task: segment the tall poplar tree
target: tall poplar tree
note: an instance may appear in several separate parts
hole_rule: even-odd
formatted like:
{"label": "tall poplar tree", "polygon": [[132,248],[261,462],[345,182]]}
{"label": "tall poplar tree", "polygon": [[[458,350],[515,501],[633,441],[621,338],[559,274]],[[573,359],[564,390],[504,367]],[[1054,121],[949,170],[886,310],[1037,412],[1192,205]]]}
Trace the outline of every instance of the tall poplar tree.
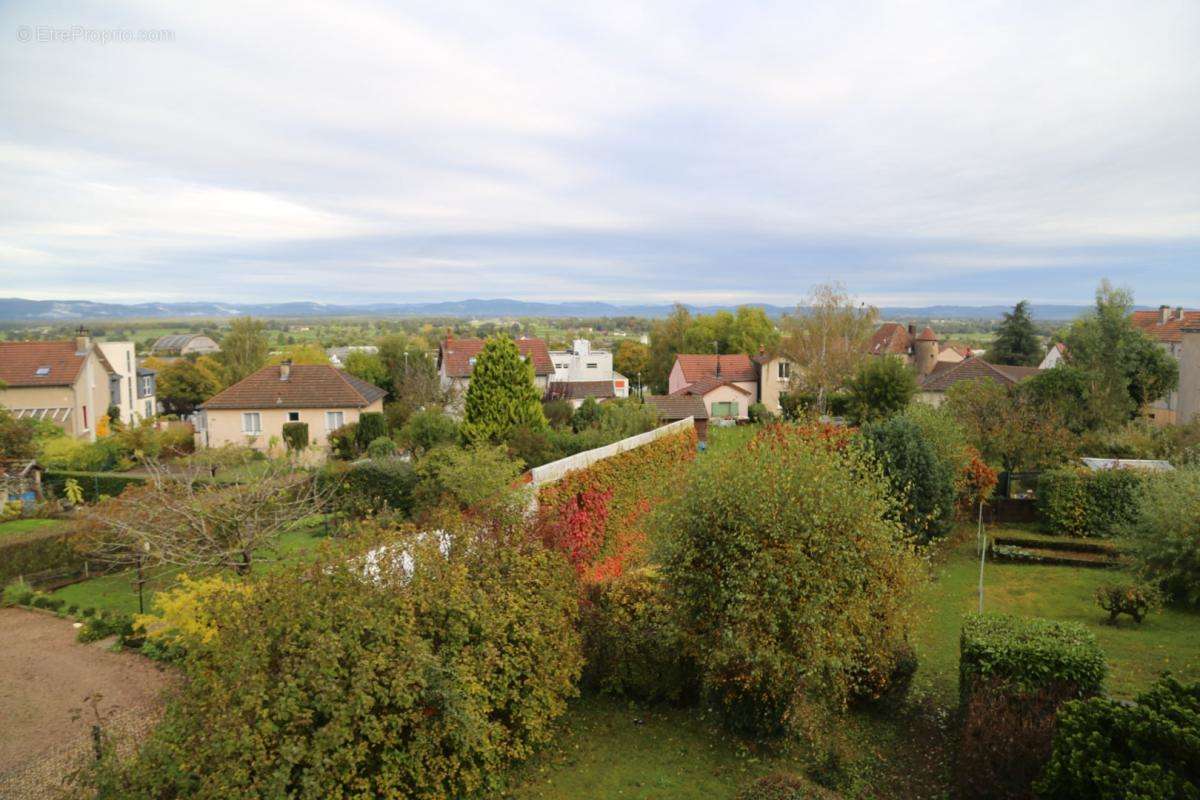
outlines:
{"label": "tall poplar tree", "polygon": [[465,399],[465,420],[461,430],[467,440],[476,443],[487,441],[497,442],[510,431],[517,428],[543,430],[549,427],[541,405],[541,393],[536,386],[533,365],[522,358],[514,341],[506,336],[489,337],[476,359]]}

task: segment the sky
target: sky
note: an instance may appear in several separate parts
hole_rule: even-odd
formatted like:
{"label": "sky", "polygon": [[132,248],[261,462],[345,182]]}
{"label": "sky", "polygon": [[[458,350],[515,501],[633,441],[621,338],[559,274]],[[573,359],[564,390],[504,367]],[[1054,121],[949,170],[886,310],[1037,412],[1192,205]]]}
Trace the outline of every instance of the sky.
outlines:
{"label": "sky", "polygon": [[705,3],[645,2],[290,2],[271,12],[258,3],[40,2],[0,4],[0,295],[35,299],[408,302],[504,297],[539,301],[602,300],[620,303],[795,303],[820,283],[839,280],[853,295],[876,305],[1087,303],[1102,277],[1134,289],[1138,303],[1200,306],[1200,2],[1162,0]]}

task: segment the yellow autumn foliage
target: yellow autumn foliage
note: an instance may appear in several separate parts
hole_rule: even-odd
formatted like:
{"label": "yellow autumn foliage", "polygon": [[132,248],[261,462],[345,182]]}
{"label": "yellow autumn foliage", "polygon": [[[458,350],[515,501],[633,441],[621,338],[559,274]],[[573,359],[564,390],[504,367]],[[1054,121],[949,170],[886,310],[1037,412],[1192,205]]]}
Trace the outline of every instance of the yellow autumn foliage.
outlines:
{"label": "yellow autumn foliage", "polygon": [[215,575],[194,579],[181,573],[178,585],[169,590],[157,594],[154,602],[158,614],[137,615],[134,622],[151,638],[179,639],[186,643],[208,644],[217,634],[216,622],[211,612],[218,599],[240,603],[248,599],[252,591],[250,584],[227,576]]}

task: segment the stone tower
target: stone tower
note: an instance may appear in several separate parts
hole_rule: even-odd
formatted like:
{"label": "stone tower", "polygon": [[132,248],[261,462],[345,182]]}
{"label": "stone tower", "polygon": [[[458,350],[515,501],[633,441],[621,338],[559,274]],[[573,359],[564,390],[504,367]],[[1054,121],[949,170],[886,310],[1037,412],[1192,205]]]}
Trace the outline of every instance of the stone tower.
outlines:
{"label": "stone tower", "polygon": [[916,339],[914,347],[914,367],[919,375],[927,375],[934,369],[939,353],[939,344],[936,336],[931,328],[927,326]]}
{"label": "stone tower", "polygon": [[1182,330],[1182,339],[1179,358],[1178,410],[1176,420],[1177,424],[1187,424],[1200,413],[1200,327],[1187,327]]}

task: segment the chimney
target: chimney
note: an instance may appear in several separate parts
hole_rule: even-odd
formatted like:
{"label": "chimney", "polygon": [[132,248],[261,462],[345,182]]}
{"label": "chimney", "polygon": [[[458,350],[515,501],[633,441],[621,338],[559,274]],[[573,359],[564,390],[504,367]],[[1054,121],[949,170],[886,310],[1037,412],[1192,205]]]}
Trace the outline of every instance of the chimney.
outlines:
{"label": "chimney", "polygon": [[1182,321],[1184,318],[1184,309],[1181,305],[1180,307],[1176,307],[1175,312],[1175,319]]}
{"label": "chimney", "polygon": [[82,354],[88,351],[90,343],[90,331],[81,325],[77,330],[75,339],[76,347],[76,352]]}
{"label": "chimney", "polygon": [[721,368],[720,355],[718,354],[716,358],[716,369],[715,374],[718,379],[721,374]]}
{"label": "chimney", "polygon": [[910,337],[915,337],[916,333],[915,324],[910,322],[907,327],[907,332]]}
{"label": "chimney", "polygon": [[286,359],[280,365],[280,381],[288,381],[290,378],[290,372],[292,364],[292,360]]}
{"label": "chimney", "polygon": [[1171,308],[1167,305],[1161,305],[1159,309],[1159,324],[1165,324],[1170,318],[1170,314]]}

